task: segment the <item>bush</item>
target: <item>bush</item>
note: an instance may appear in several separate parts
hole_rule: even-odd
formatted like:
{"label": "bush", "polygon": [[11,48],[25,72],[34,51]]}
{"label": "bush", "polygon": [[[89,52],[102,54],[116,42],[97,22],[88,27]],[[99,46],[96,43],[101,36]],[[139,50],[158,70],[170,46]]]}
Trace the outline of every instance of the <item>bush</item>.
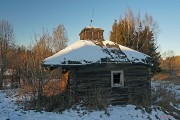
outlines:
{"label": "bush", "polygon": [[71,104],[69,102],[69,97],[66,93],[62,93],[64,94],[60,94],[51,96],[46,97],[48,96],[44,96],[42,100],[42,107],[46,110],[44,111],[53,112],[51,111],[56,112],[61,112],[65,110],[66,109],[70,108],[71,106]]}
{"label": "bush", "polygon": [[83,107],[85,107],[85,109],[89,111],[96,110],[106,110],[110,103],[109,102],[108,97],[110,94],[111,93],[107,90],[105,89],[107,88],[101,88],[95,87],[91,89],[88,89],[90,90],[86,92],[88,93],[84,96],[82,103]]}
{"label": "bush", "polygon": [[135,95],[131,96],[133,95],[130,95],[128,100],[127,104],[132,104],[136,106],[136,107],[141,109],[144,108],[145,108],[145,110],[149,113],[151,113],[152,109],[151,111],[151,99],[149,99],[151,95],[150,88],[151,87],[147,88],[146,88],[138,90]]}
{"label": "bush", "polygon": [[[156,87],[152,87],[152,92],[151,97],[152,105],[155,106],[159,106],[161,107],[163,111],[167,111],[173,116],[178,119],[180,119],[180,117],[177,116],[180,116],[180,111],[175,108],[176,105],[180,104],[180,99],[177,98],[177,95],[175,91],[171,88],[173,84],[171,84],[167,82],[161,82],[160,84],[156,83],[157,86]],[[177,114],[177,115],[175,114],[176,112]]]}

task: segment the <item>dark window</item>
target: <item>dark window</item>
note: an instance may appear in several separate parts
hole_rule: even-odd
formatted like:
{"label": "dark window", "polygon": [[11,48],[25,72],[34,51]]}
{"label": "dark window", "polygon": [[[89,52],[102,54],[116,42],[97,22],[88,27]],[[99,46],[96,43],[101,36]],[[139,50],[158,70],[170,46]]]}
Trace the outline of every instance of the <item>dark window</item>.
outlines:
{"label": "dark window", "polygon": [[124,86],[124,72],[121,70],[117,71],[111,71],[111,87],[119,87]]}
{"label": "dark window", "polygon": [[113,73],[113,83],[115,84],[119,84],[120,82],[120,77],[121,73]]}

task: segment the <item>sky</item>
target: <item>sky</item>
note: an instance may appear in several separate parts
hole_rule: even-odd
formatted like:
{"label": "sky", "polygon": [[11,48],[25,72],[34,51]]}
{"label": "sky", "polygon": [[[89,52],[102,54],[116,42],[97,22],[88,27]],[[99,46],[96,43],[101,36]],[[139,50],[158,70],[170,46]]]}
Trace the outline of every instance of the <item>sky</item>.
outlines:
{"label": "sky", "polygon": [[[63,24],[66,29],[68,36],[69,41],[68,44],[69,45],[79,40],[79,34],[81,30],[85,27],[90,25],[90,20],[93,19],[92,25],[104,29],[104,38],[109,41],[109,35],[113,24],[115,19],[119,20],[120,16],[123,16],[127,8],[130,8],[136,16],[140,12],[142,17],[147,13],[152,16],[154,20],[158,22],[159,28],[160,31],[158,35],[157,42],[159,49],[158,50],[162,53],[169,50],[173,50],[176,55],[180,55],[180,36],[179,38],[180,30],[180,13],[179,15],[180,7],[180,0],[0,0],[0,20],[8,20],[12,25],[14,29],[15,36],[15,40],[16,44],[21,45],[27,46],[34,41],[34,33],[40,36],[43,32],[43,30],[47,30],[50,34],[59,24]],[[92,18],[93,9],[95,11]]]}

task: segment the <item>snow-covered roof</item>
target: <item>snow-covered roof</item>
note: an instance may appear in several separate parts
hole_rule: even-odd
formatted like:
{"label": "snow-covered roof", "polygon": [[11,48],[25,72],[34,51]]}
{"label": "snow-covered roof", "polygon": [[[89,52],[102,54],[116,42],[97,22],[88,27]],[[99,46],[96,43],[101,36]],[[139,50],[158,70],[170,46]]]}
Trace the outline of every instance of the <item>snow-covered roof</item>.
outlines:
{"label": "snow-covered roof", "polygon": [[103,41],[85,40],[80,40],[62,50],[55,54],[45,59],[43,63],[44,66],[52,66],[57,65],[55,66],[68,65],[80,65],[97,63],[101,63],[105,62],[107,63],[111,62],[122,63],[137,63],[150,64],[149,61],[149,56],[134,50],[121,45],[115,43],[111,41]]}
{"label": "snow-covered roof", "polygon": [[93,28],[95,29],[104,30],[98,27],[92,26],[86,26],[85,29],[88,28],[89,29]]}

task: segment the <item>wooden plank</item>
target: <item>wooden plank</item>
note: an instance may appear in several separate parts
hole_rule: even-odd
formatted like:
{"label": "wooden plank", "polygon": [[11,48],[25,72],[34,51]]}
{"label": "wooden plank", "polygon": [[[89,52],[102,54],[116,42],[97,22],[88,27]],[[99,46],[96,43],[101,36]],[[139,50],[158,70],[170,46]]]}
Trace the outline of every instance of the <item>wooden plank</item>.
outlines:
{"label": "wooden plank", "polygon": [[128,93],[124,94],[112,94],[110,95],[111,99],[115,99],[128,98]]}
{"label": "wooden plank", "polygon": [[92,74],[78,74],[78,76],[76,77],[81,78],[90,78],[88,79],[95,78],[103,78],[104,79],[105,78],[106,79],[111,77],[111,73],[109,72],[105,74],[98,74],[100,73]]}
{"label": "wooden plank", "polygon": [[104,77],[99,77],[101,78],[97,77],[90,77],[92,78],[81,77],[80,79],[79,77],[77,81],[86,82],[87,81],[91,82],[94,81],[99,82],[103,82],[110,81],[110,78]]}
{"label": "wooden plank", "polygon": [[135,69],[135,71],[139,69],[141,70],[145,69],[144,70],[148,69],[144,66],[139,66],[131,64],[130,65],[126,64],[120,64],[122,65],[116,64],[112,64],[114,65],[108,65],[104,67],[105,66],[101,67],[88,67],[90,66],[85,67],[85,65],[82,69],[81,67],[78,69],[79,73],[84,72],[82,73],[89,72],[93,72],[94,70],[99,71],[103,71],[101,72],[106,71],[111,71],[113,69],[120,69],[127,70],[128,69],[134,71]]}
{"label": "wooden plank", "polygon": [[118,105],[127,103],[127,97],[126,99],[116,100],[111,100],[111,102],[109,102],[113,105]]}

